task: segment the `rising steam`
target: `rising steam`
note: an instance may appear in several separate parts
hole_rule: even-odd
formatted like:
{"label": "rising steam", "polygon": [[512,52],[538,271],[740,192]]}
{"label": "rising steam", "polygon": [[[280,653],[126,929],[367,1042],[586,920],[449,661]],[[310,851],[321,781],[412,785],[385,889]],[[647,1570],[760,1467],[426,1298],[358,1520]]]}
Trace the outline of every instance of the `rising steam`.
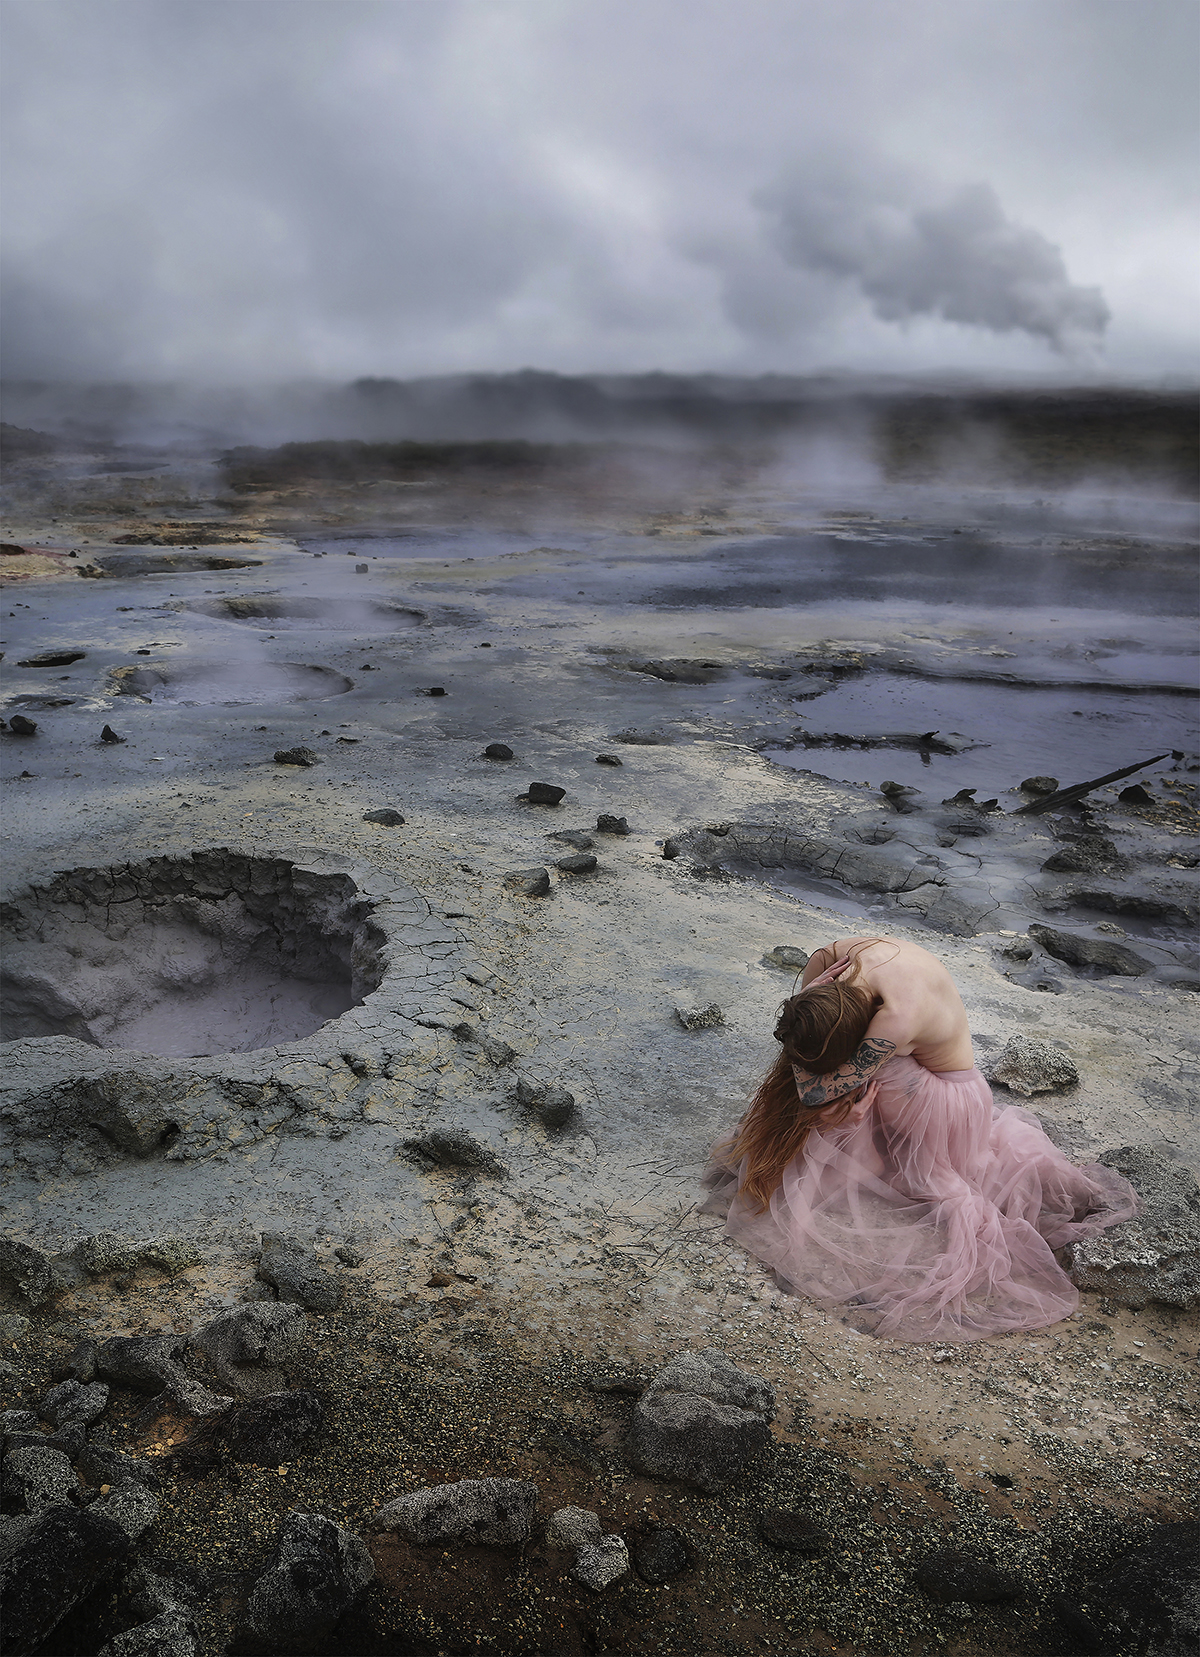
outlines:
{"label": "rising steam", "polygon": [[966,185],[948,193],[936,192],[914,177],[872,165],[853,170],[824,167],[796,174],[755,196],[755,206],[771,220],[770,239],[789,265],[827,277],[857,283],[877,316],[892,323],[932,317],[1000,332],[1022,331],[1063,352],[1099,342],[1111,315],[1100,290],[1071,283],[1059,249],[1038,231],[1008,219],[994,190],[987,184]]}

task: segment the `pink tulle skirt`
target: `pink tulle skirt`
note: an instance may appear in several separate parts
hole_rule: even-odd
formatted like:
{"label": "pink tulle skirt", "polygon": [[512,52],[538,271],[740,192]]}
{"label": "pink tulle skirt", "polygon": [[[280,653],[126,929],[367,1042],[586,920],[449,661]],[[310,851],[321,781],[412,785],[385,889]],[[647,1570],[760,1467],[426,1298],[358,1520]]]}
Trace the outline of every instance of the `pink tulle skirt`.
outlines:
{"label": "pink tulle skirt", "polygon": [[772,1270],[781,1288],[843,1311],[848,1323],[883,1338],[913,1341],[968,1341],[1050,1325],[1075,1311],[1079,1295],[1053,1252],[1133,1216],[1139,1207],[1131,1185],[1105,1165],[1075,1166],[1056,1148],[1030,1113],[1018,1107],[997,1108],[979,1070],[931,1073],[909,1057],[896,1057],[879,1070],[877,1101],[861,1122],[812,1132],[761,1214],[738,1193],[742,1167],[728,1163],[729,1141],[716,1146],[704,1181],[711,1191],[703,1210],[726,1216],[726,1233]]}

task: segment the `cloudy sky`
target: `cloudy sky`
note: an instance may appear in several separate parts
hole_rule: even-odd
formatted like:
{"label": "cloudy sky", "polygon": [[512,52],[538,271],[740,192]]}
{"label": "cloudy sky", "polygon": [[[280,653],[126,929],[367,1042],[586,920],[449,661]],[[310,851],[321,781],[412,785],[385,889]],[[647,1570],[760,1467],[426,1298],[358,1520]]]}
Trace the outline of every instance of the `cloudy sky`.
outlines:
{"label": "cloudy sky", "polygon": [[174,378],[226,381],[538,368],[578,371],[872,369],[1148,379],[1200,373],[1195,272],[1198,9],[1192,0],[393,0],[4,0],[4,370],[9,376]]}

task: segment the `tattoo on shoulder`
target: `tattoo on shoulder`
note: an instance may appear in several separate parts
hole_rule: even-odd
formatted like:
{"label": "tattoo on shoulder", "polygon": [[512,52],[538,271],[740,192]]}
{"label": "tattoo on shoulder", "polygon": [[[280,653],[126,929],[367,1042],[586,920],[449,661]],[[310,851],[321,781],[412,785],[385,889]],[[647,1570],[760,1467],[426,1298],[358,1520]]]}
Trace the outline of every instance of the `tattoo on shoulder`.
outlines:
{"label": "tattoo on shoulder", "polygon": [[865,1074],[879,1067],[895,1050],[895,1044],[883,1038],[873,1038],[867,1037],[847,1062],[849,1068],[860,1074]]}

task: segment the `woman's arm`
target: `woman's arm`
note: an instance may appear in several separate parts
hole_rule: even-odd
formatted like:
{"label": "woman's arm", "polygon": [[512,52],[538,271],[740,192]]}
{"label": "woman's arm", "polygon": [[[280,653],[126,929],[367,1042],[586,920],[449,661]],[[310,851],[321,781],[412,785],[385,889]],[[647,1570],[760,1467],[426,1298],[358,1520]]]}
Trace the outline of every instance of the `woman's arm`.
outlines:
{"label": "woman's arm", "polygon": [[849,1060],[835,1071],[819,1075],[797,1065],[792,1065],[801,1107],[805,1109],[818,1109],[847,1094],[859,1090],[892,1056],[911,1052],[912,1045],[903,1022],[886,1007],[874,1017],[863,1040]]}

